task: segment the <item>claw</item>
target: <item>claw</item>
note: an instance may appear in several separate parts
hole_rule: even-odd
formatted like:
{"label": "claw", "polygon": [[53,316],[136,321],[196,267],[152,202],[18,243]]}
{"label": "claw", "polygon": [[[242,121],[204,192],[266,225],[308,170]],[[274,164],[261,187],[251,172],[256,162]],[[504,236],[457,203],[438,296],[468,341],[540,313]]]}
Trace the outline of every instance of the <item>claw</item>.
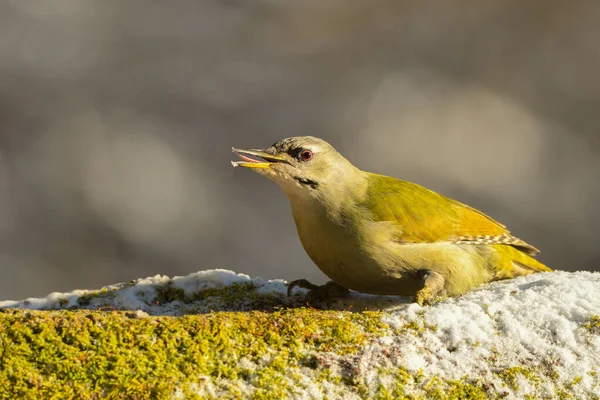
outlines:
{"label": "claw", "polygon": [[420,305],[420,306],[429,305],[433,297],[431,292],[428,287],[424,287],[416,293],[415,298],[416,303]]}
{"label": "claw", "polygon": [[437,272],[428,270],[418,270],[418,275],[423,281],[423,288],[419,289],[415,296],[415,300],[420,306],[431,305],[436,300],[442,298],[446,295],[446,291],[444,287],[445,283],[445,280],[443,276]]}
{"label": "claw", "polygon": [[293,288],[298,287],[310,290],[315,290],[319,288],[319,286],[311,283],[305,279],[299,279],[288,283],[287,296],[291,296]]}
{"label": "claw", "polygon": [[311,283],[305,279],[299,279],[289,283],[287,293],[291,297],[293,288],[297,286],[309,290],[309,293],[305,296],[309,304],[331,298],[340,298],[348,296],[350,290],[332,281],[327,282],[325,285],[320,286]]}

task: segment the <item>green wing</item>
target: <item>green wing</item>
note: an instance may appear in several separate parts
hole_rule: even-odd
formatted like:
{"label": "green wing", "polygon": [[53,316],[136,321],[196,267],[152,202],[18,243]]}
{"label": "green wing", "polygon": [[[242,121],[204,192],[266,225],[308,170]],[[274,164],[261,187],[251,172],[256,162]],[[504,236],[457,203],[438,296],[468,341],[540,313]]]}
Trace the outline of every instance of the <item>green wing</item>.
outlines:
{"label": "green wing", "polygon": [[371,218],[376,221],[389,221],[398,225],[398,241],[405,243],[428,243],[444,241],[448,241],[477,244],[500,244],[511,245],[528,254],[534,254],[539,251],[525,242],[512,236],[506,227],[480,211],[416,184],[377,174],[370,174],[368,191],[365,205],[371,214]]}

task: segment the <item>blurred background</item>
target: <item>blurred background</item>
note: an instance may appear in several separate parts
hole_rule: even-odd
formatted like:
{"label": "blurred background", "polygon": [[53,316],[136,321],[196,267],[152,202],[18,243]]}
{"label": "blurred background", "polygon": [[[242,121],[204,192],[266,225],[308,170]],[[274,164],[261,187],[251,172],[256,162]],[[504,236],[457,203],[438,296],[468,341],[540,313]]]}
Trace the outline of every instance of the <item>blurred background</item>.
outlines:
{"label": "blurred background", "polygon": [[442,2],[379,0],[364,2],[305,0],[205,0],[201,1],[113,0],[7,0],[0,2],[0,299],[21,298],[80,288],[92,288],[156,274],[185,275],[201,269],[223,268],[267,278],[326,280],[302,250],[285,195],[275,184],[249,171],[230,167],[231,147],[264,147],[285,136],[312,135],[325,138],[360,168],[417,182],[482,210],[509,226],[515,235],[542,249],[540,259],[557,270],[600,269],[600,3],[596,1],[457,0]]}

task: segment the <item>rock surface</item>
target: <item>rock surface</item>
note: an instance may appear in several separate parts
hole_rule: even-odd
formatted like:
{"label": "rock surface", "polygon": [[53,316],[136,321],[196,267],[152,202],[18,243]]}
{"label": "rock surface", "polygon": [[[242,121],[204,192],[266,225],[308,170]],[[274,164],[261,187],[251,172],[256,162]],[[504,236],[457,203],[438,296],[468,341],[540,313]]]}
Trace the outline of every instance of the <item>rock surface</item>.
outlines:
{"label": "rock surface", "polygon": [[363,398],[418,399],[553,398],[598,399],[600,391],[600,272],[551,272],[489,284],[459,298],[447,299],[423,308],[401,297],[352,294],[349,298],[316,305],[305,304],[303,289],[287,298],[284,280],[267,281],[224,270],[208,270],[181,277],[154,276],[93,291],[77,290],[70,293],[53,293],[45,298],[0,302],[0,340],[3,344],[0,359],[0,398],[45,398],[53,396],[135,398]]}

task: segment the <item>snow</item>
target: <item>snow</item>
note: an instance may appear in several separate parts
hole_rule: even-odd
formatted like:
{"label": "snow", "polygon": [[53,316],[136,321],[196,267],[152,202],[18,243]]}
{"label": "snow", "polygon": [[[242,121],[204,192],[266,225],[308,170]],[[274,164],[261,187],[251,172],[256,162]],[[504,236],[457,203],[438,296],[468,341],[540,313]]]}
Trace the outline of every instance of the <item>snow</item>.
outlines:
{"label": "snow", "polygon": [[[598,386],[597,376],[595,379],[584,371],[597,371],[600,366],[600,337],[590,335],[581,328],[592,316],[600,314],[600,274],[588,272],[568,273],[566,271],[533,275],[513,280],[493,283],[459,298],[449,299],[433,307],[421,307],[413,303],[403,311],[389,314],[385,317],[390,326],[399,326],[404,321],[424,321],[426,325],[435,326],[436,330],[426,330],[421,337],[406,342],[405,336],[391,345],[405,349],[393,362],[414,371],[422,369],[425,374],[437,375],[449,379],[459,379],[464,375],[490,376],[495,365],[487,360],[494,351],[504,363],[519,365],[527,362],[535,368],[543,368],[550,364],[565,383],[573,381],[578,377],[582,378],[580,397],[584,394],[586,385],[591,392],[593,382]],[[551,392],[542,392],[543,396],[552,396]]]}
{"label": "snow", "polygon": [[[600,315],[600,273],[582,272],[558,272],[542,273],[486,285],[461,297],[446,299],[432,306],[422,307],[405,298],[390,296],[373,296],[354,293],[347,299],[339,300],[328,306],[341,310],[384,309],[384,320],[389,326],[386,334],[369,344],[356,361],[369,388],[390,382],[391,377],[375,372],[385,368],[404,367],[407,371],[449,380],[459,380],[466,376],[480,379],[502,389],[503,396],[516,399],[528,394],[544,398],[554,398],[558,386],[576,398],[587,398],[600,391],[600,335],[585,328],[593,316]],[[153,301],[161,288],[176,288],[188,296],[203,290],[228,288],[235,284],[249,285],[262,295],[278,296],[283,305],[302,305],[303,289],[297,289],[291,298],[286,296],[286,282],[282,280],[264,280],[226,270],[207,270],[172,278],[160,275],[136,280],[129,283],[109,286],[98,291],[77,290],[67,293],[52,293],[43,298],[32,298],[21,301],[0,301],[0,308],[42,309],[107,307],[136,311],[136,317],[143,318],[153,315],[183,315],[192,312],[231,310],[232,305],[214,296],[191,301],[178,299],[162,303]],[[507,386],[498,375],[498,369],[506,366],[520,366],[534,372],[544,371],[554,377],[537,383],[523,374],[515,374],[516,385]],[[307,398],[318,397],[323,387],[303,377],[302,388]],[[243,358],[239,364],[246,369],[256,367]],[[246,310],[248,305],[242,297],[239,309]],[[413,327],[415,332],[407,334],[407,327]]]}
{"label": "snow", "polygon": [[[187,304],[174,304],[170,302],[159,304],[148,301],[158,294],[157,288],[171,288],[183,290],[183,295],[191,295],[199,291],[211,289],[219,289],[236,284],[249,284],[256,288],[258,293],[285,295],[287,291],[287,282],[281,279],[266,281],[259,277],[253,279],[245,274],[239,274],[229,270],[216,269],[196,272],[186,276],[176,276],[172,278],[163,275],[159,275],[135,280],[130,283],[111,285],[98,290],[75,290],[71,292],[63,293],[54,292],[43,298],[30,298],[19,301],[0,301],[0,308],[12,308],[42,310],[47,309],[87,308],[94,309],[101,307],[112,308],[122,310],[142,310],[152,315],[169,315],[174,316],[187,314],[192,311],[197,312],[218,311],[224,309],[222,305],[217,302],[191,302]],[[82,304],[77,300],[86,295],[92,297],[88,304]],[[296,289],[301,293],[307,291]]]}

